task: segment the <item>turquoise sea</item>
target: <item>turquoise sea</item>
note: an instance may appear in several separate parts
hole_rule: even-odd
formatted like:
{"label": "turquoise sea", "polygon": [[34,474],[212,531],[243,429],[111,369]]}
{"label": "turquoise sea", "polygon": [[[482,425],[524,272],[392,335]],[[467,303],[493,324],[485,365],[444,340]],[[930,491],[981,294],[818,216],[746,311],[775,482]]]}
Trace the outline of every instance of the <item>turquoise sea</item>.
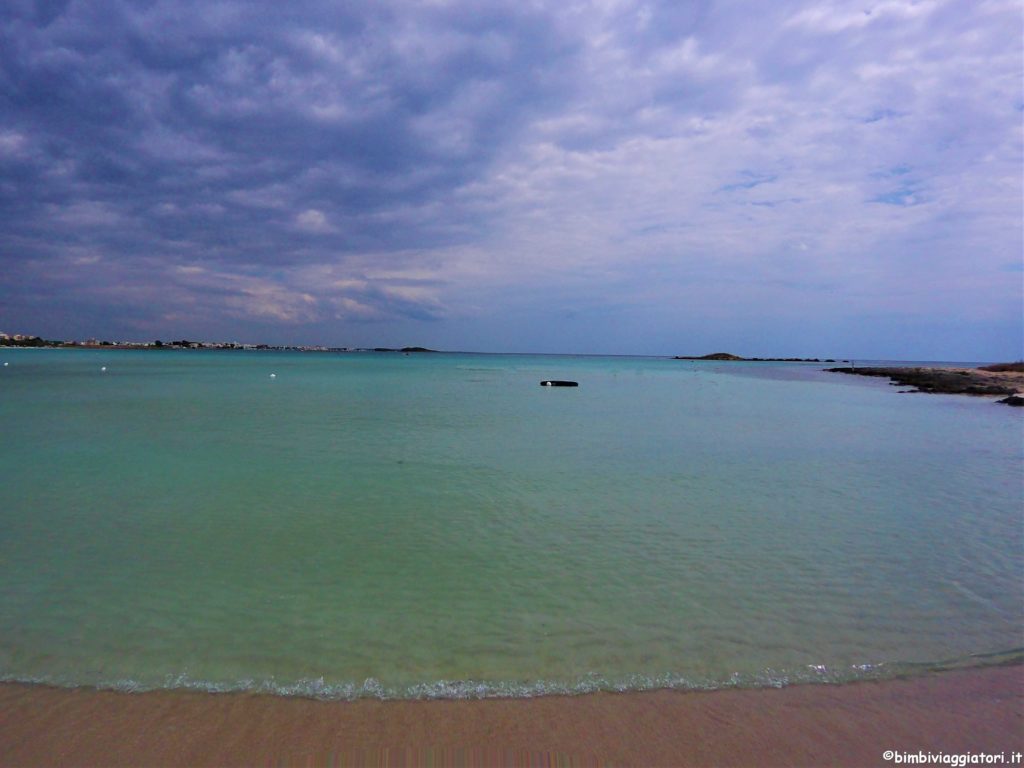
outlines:
{"label": "turquoise sea", "polygon": [[[328,697],[475,697],[671,687],[775,686],[804,681],[846,681],[1024,660],[1024,499],[1021,412],[983,398],[899,394],[884,381],[824,373],[821,365],[693,362],[659,358],[359,353],[0,350],[0,470],[0,680],[139,690],[169,688],[248,690]],[[575,389],[540,388],[541,379],[577,379]]]}

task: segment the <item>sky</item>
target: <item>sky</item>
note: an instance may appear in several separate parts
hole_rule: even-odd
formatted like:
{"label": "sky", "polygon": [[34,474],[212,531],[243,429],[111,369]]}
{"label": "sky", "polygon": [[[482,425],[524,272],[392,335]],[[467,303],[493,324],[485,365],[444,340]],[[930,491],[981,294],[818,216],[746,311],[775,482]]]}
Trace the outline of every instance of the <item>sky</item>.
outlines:
{"label": "sky", "polygon": [[447,350],[632,354],[733,354],[940,360],[1007,360],[1024,356],[1024,162],[1022,158],[1024,11],[1018,0],[664,0],[373,0],[196,0],[5,0],[0,6],[0,330],[54,338],[189,339],[359,347],[418,345]]}

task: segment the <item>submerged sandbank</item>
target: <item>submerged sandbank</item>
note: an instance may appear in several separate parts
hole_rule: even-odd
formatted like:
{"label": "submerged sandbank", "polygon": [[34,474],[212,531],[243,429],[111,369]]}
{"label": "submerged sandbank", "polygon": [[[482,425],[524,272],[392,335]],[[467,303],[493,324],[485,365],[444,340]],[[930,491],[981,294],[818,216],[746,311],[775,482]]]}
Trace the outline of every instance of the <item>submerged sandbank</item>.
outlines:
{"label": "submerged sandbank", "polygon": [[489,700],[327,702],[260,695],[171,692],[136,694],[11,684],[0,685],[0,763],[6,766],[336,764],[409,765],[760,765],[894,765],[884,753],[1005,754],[1005,764],[1012,764],[1012,753],[1024,750],[1024,665],[944,672],[911,679],[838,685],[814,684],[759,690],[722,690],[702,693],[670,691]]}

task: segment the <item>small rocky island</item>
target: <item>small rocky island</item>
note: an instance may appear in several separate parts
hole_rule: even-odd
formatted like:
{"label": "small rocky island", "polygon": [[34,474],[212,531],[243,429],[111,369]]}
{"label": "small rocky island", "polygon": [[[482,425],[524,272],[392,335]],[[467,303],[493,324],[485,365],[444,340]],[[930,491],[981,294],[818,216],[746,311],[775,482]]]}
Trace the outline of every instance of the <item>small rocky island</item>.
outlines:
{"label": "small rocky island", "polygon": [[1019,393],[1024,392],[1024,362],[998,364],[976,368],[908,367],[841,367],[826,369],[831,372],[874,377],[888,377],[892,385],[913,387],[905,392],[920,392],[938,394],[962,394],[980,396],[1008,396],[998,402],[1015,406],[1024,406],[1024,398]]}
{"label": "small rocky island", "polygon": [[756,362],[796,362],[825,363],[833,363],[838,362],[834,359],[828,359],[824,360],[817,358],[761,358],[759,357],[747,358],[724,352],[718,352],[701,356],[676,356],[672,359],[681,360],[710,361],[733,361]]}
{"label": "small rocky island", "polygon": [[437,352],[437,350],[430,349],[418,346],[412,346],[414,347],[392,348],[378,347],[373,349],[374,352],[399,352],[408,354],[413,352],[420,353],[426,352],[431,353]]}

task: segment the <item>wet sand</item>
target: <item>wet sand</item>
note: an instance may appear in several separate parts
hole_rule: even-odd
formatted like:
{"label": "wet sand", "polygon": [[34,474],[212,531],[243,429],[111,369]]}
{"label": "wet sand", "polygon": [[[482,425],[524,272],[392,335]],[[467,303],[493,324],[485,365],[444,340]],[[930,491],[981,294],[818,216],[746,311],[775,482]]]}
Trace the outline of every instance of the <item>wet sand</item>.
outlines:
{"label": "wet sand", "polygon": [[1024,750],[1024,665],[946,672],[913,679],[840,685],[802,685],[782,689],[699,692],[666,691],[506,700],[328,702],[258,695],[167,692],[137,694],[10,684],[0,685],[0,764],[7,766],[164,766],[299,764],[442,765],[534,765],[739,766],[896,765],[883,757],[885,751],[957,754],[1003,753],[1006,765],[1014,764],[1012,753]]}

